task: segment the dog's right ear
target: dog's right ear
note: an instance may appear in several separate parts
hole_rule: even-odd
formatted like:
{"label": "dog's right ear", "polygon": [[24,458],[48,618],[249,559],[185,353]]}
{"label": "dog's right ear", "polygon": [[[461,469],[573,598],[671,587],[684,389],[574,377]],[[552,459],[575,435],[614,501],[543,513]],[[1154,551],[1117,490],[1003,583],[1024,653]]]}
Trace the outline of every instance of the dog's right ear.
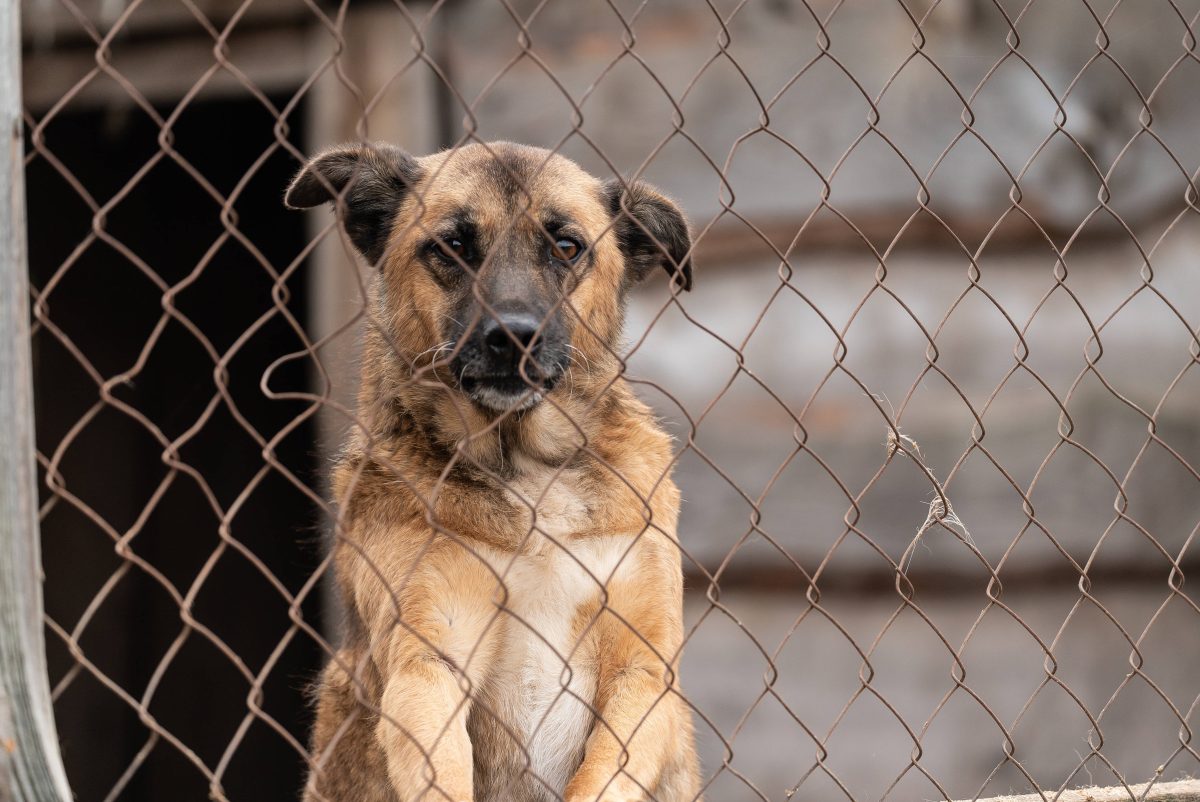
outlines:
{"label": "dog's right ear", "polygon": [[286,191],[284,202],[290,209],[305,209],[343,198],[345,208],[343,222],[347,234],[355,246],[372,265],[382,258],[395,215],[408,190],[419,180],[421,171],[417,160],[401,149],[385,143],[344,145],[327,150],[311,159],[298,173]]}
{"label": "dog's right ear", "polygon": [[615,220],[613,228],[627,263],[627,279],[631,284],[644,280],[654,269],[663,268],[683,291],[692,288],[692,268],[690,255],[692,243],[688,225],[683,213],[675,203],[650,186],[640,181],[629,183],[614,178],[604,183],[603,190],[607,205]]}

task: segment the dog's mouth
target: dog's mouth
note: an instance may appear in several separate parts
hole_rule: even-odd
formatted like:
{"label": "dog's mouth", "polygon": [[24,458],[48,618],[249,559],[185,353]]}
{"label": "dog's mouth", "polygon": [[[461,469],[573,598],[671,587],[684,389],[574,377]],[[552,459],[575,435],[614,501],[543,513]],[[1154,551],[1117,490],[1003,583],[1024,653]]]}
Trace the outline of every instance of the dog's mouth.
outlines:
{"label": "dog's mouth", "polygon": [[462,375],[459,382],[462,391],[474,402],[478,405],[497,412],[526,410],[540,403],[546,394],[553,390],[561,377],[561,373],[556,372],[535,379],[532,375],[529,379],[517,374],[487,374],[475,376]]}

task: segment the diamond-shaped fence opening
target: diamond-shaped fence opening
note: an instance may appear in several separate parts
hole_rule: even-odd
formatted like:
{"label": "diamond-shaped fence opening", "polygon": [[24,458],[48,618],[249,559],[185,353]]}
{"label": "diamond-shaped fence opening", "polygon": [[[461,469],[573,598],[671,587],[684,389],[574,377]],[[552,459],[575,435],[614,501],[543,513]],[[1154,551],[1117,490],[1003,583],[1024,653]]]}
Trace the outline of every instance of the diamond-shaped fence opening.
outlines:
{"label": "diamond-shaped fence opening", "polygon": [[[968,0],[645,2],[598,0],[25,0],[6,14],[6,124],[14,133],[6,218],[4,437],[5,540],[0,773],[16,800],[214,800],[679,802],[760,800],[1199,799],[1200,600],[1187,578],[1200,571],[1200,249],[1196,2]],[[342,143],[288,198],[306,214],[284,207],[284,190],[310,158]]]}

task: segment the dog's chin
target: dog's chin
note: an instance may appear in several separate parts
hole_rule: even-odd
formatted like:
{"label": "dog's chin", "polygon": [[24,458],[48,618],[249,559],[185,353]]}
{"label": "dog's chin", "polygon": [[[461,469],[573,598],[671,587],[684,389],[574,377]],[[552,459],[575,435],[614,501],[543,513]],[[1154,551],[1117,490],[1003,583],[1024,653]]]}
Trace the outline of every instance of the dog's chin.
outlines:
{"label": "dog's chin", "polygon": [[490,376],[477,378],[465,377],[460,381],[462,390],[472,402],[485,409],[495,412],[517,412],[531,409],[541,402],[557,381],[557,377],[553,377],[539,385],[532,385],[519,376]]}

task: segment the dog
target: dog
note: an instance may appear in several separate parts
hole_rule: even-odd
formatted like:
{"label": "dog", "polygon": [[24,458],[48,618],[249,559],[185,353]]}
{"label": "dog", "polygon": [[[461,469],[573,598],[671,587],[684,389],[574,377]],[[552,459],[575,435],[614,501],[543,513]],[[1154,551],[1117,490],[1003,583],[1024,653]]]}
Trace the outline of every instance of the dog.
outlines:
{"label": "dog", "polygon": [[349,144],[320,153],[302,168],[286,192],[285,205],[299,210],[333,202],[348,240],[373,269],[366,316],[356,423],[331,479],[339,516],[332,560],[347,619],[345,638],[315,687],[316,711],[304,799],[337,802],[634,802],[693,802],[702,799],[691,712],[680,690],[678,669],[683,639],[681,558],[676,531],[681,496],[671,478],[673,442],[623,379],[618,349],[628,291],[657,270],[667,271],[672,293],[692,287],[691,236],[678,205],[642,182],[600,181],[560,154],[510,143],[477,143],[418,158],[388,144]]}

